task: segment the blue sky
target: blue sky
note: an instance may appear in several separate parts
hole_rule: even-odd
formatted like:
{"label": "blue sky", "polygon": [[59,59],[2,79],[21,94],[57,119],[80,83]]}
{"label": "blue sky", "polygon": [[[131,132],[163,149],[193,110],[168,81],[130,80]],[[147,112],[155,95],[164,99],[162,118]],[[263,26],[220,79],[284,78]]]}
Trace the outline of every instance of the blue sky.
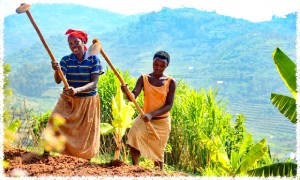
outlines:
{"label": "blue sky", "polygon": [[96,8],[104,9],[115,12],[129,15],[133,14],[146,12],[157,11],[164,7],[174,8],[187,7],[193,7],[202,10],[211,11],[215,11],[219,14],[223,15],[230,16],[237,18],[242,18],[254,22],[271,20],[272,16],[275,15],[283,18],[287,14],[293,12],[300,11],[300,0],[26,0],[28,1],[20,0],[1,0],[0,15],[5,16],[15,13],[15,9],[23,2],[33,5],[35,3],[74,3]]}

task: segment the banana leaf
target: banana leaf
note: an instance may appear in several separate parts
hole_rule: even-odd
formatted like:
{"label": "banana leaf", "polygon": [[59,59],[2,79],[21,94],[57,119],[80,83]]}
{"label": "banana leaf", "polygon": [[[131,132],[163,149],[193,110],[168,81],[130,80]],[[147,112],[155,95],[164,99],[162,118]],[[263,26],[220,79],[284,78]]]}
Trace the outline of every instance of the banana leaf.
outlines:
{"label": "banana leaf", "polygon": [[118,84],[116,84],[117,90],[115,97],[112,97],[112,113],[114,120],[113,118],[112,124],[116,129],[116,133],[121,137],[125,134],[126,130],[126,129],[131,127],[134,121],[133,122],[132,116],[133,116],[135,112],[132,106],[133,106],[131,102],[130,101],[127,105],[123,97],[123,93],[121,92],[120,85]]}
{"label": "banana leaf", "polygon": [[21,124],[21,121],[19,120],[14,121],[12,124],[11,123],[7,129],[13,132],[14,133],[17,131]]}
{"label": "banana leaf", "polygon": [[297,164],[291,162],[288,162],[284,163],[276,163],[251,170],[247,171],[247,174],[250,176],[258,176],[263,177],[274,176],[289,177],[293,177],[297,175]]}
{"label": "banana leaf", "polygon": [[115,130],[113,126],[107,123],[100,123],[100,134],[103,135],[104,135],[114,132]]}
{"label": "banana leaf", "polygon": [[131,103],[121,105],[120,111],[118,107],[117,109],[115,105],[114,105],[116,101],[114,100],[113,99],[112,111],[114,115],[113,114],[114,120],[113,118],[112,124],[114,127],[118,129],[118,134],[119,132],[122,137],[125,133],[126,129],[131,127],[133,123],[133,121],[132,116],[133,116],[135,112],[133,108]]}
{"label": "banana leaf", "polygon": [[112,109],[112,115],[114,119],[113,119],[111,124],[105,123],[101,123],[100,126],[100,134],[108,134],[114,132],[118,134],[118,137],[122,137],[125,133],[127,128],[130,128],[134,122],[132,118],[135,112],[132,106],[133,106],[131,102],[127,104],[126,103],[123,97],[123,94],[120,89],[120,85],[121,84],[117,83],[115,85],[117,89],[117,91],[115,97],[112,97],[112,105],[111,103]]}
{"label": "banana leaf", "polygon": [[247,135],[244,139],[240,147],[239,148],[238,156],[241,158],[244,154],[249,146],[252,142],[252,136],[251,134],[247,134]]}
{"label": "banana leaf", "polygon": [[271,93],[271,100],[273,105],[277,107],[279,111],[293,123],[296,124],[297,119],[296,118],[296,100],[293,98],[287,96],[274,93]]}
{"label": "banana leaf", "polygon": [[287,56],[278,48],[276,48],[273,52],[272,56],[276,67],[283,81],[290,91],[295,99],[296,99],[297,93],[296,74],[296,64]]}
{"label": "banana leaf", "polygon": [[231,152],[230,160],[232,167],[232,169],[236,169],[238,166],[240,161],[240,157],[238,152],[232,151]]}
{"label": "banana leaf", "polygon": [[16,120],[5,129],[4,137],[6,141],[13,142],[15,138],[15,134],[21,125],[21,121],[20,120]]}
{"label": "banana leaf", "polygon": [[230,157],[232,168],[235,169],[240,166],[239,165],[239,164],[242,158],[246,151],[248,146],[252,143],[252,136],[251,134],[247,134],[247,135],[243,140],[241,146],[239,148],[238,152],[232,151],[231,154],[231,159]]}
{"label": "banana leaf", "polygon": [[224,147],[219,138],[219,137],[212,138],[212,140],[207,137],[203,132],[199,131],[199,135],[201,139],[202,142],[206,145],[208,149],[211,153],[211,160],[218,164],[220,167],[229,173],[233,172],[232,171],[232,168],[226,152]]}
{"label": "banana leaf", "polygon": [[235,174],[241,174],[245,173],[250,169],[248,168],[252,168],[256,165],[257,161],[261,159],[268,150],[267,146],[266,145],[266,141],[267,140],[263,139],[262,140],[255,144],[243,158],[239,167],[236,171]]}

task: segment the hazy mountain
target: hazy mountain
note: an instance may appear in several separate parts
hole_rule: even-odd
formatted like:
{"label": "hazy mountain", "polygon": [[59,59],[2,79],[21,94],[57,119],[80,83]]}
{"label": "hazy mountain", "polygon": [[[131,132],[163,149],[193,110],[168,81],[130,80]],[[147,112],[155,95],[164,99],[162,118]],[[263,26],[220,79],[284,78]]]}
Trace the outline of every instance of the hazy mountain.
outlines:
{"label": "hazy mountain", "polygon": [[[272,59],[272,52],[278,46],[291,58],[296,61],[296,14],[290,14],[283,18],[275,17],[270,21],[254,23],[241,19],[237,19],[211,12],[201,11],[190,8],[171,9],[165,8],[158,12],[154,12],[132,16],[125,16],[105,11],[72,4],[37,5],[31,7],[31,12],[34,17],[53,53],[58,61],[63,56],[70,53],[64,33],[68,28],[81,29],[89,33],[90,40],[96,37],[100,39],[104,50],[118,69],[129,70],[130,74],[137,77],[142,73],[150,72],[152,57],[157,50],[165,50],[171,54],[171,61],[167,73],[178,79],[182,78],[196,89],[212,87],[218,87],[220,98],[228,99],[228,108],[233,113],[244,113],[247,120],[246,125],[256,138],[268,136],[268,141],[277,143],[284,142],[288,137],[291,142],[295,142],[295,127],[273,107],[269,99],[271,91],[289,95],[289,91],[285,87],[277,72]],[[53,80],[53,74],[50,64],[50,59],[32,26],[25,14],[15,15],[5,17],[4,42],[4,62],[12,65],[11,86],[20,94],[42,98],[49,97],[49,89],[58,87]],[[284,147],[288,151],[295,150],[295,147]],[[29,83],[34,79],[36,83]]]}
{"label": "hazy mountain", "polygon": [[[64,34],[68,29],[78,29],[86,31],[91,39],[95,34],[99,34],[111,31],[119,27],[121,27],[137,20],[137,16],[127,16],[110,12],[106,10],[97,9],[73,4],[33,4],[29,10],[33,18],[45,39],[49,44],[52,41],[58,41],[51,38],[57,38],[60,34],[65,43],[66,41]],[[13,53],[17,50],[28,48],[40,40],[26,13],[17,14],[8,16],[4,19],[4,30],[5,34],[4,39],[6,51],[5,54]],[[65,44],[61,44],[63,47]]]}

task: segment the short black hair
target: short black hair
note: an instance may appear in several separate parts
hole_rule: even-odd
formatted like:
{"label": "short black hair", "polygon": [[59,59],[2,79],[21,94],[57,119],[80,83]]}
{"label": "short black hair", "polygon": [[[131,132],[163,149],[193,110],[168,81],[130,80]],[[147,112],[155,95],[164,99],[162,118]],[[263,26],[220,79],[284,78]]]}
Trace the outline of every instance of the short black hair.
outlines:
{"label": "short black hair", "polygon": [[153,60],[158,57],[159,58],[163,59],[167,61],[167,63],[168,65],[170,61],[170,57],[169,54],[165,51],[160,51],[156,52],[153,58]]}

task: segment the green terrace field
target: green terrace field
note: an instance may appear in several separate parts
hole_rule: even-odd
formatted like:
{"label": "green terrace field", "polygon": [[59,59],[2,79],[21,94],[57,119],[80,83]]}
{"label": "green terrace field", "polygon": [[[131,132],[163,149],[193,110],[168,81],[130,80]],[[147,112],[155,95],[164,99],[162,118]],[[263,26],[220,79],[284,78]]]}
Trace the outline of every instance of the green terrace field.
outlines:
{"label": "green terrace field", "polygon": [[280,157],[281,157],[292,152],[296,153],[296,128],[295,124],[290,123],[288,119],[281,114],[274,108],[274,111],[270,111],[270,106],[272,110],[272,104],[253,104],[245,102],[239,101],[241,102],[237,102],[229,103],[227,107],[229,111],[233,114],[240,113],[244,114],[245,118],[246,118],[245,125],[248,131],[252,134],[256,141],[258,141],[263,138],[267,138],[268,145],[270,145],[271,151],[275,153]]}

